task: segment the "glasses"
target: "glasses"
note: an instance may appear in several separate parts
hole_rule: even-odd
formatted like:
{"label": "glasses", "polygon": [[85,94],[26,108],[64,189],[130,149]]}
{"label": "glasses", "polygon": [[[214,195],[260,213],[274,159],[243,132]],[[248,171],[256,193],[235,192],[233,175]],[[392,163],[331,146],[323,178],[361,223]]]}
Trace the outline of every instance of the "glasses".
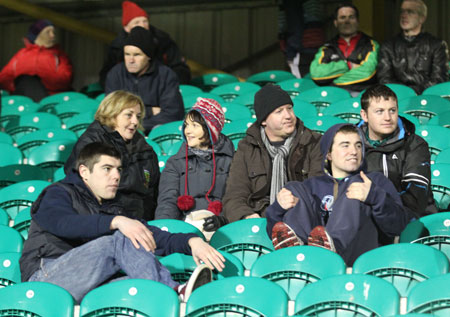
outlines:
{"label": "glasses", "polygon": [[401,9],[400,12],[401,15],[405,14],[407,15],[411,15],[418,14],[418,12],[414,10],[408,9]]}

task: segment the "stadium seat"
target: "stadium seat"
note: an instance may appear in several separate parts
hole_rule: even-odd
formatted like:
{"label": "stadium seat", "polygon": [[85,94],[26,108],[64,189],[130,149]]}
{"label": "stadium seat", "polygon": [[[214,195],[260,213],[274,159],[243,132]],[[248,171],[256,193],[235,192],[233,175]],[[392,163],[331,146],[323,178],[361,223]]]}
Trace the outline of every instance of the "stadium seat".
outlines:
{"label": "stadium seat", "polygon": [[0,225],[8,226],[9,224],[9,216],[7,212],[1,208],[0,209]]}
{"label": "stadium seat", "polygon": [[65,178],[66,174],[65,176],[64,166],[62,166],[55,170],[52,181],[55,182],[59,181]]}
{"label": "stadium seat", "polygon": [[431,163],[434,163],[436,156],[443,150],[449,147],[450,143],[449,144],[450,136],[450,129],[445,128],[440,126],[430,125],[425,125],[417,128],[415,133],[420,136],[427,141],[429,148],[431,156]]}
{"label": "stadium seat", "polygon": [[0,125],[4,128],[8,123],[10,121],[14,119],[17,120],[19,116],[25,113],[30,113],[37,112],[39,107],[40,107],[38,104],[34,103],[28,103],[30,104],[16,105],[4,105],[1,110]]}
{"label": "stadium seat", "polygon": [[345,123],[347,122],[343,119],[337,117],[331,116],[318,116],[314,117],[308,117],[302,118],[302,120],[305,126],[314,131],[321,134],[325,133],[326,130],[332,126],[339,123]]}
{"label": "stadium seat", "polygon": [[148,136],[148,139],[158,144],[160,148],[162,155],[166,155],[170,147],[176,142],[182,139],[182,133],[181,129],[184,121],[180,120],[181,121],[176,121],[160,125],[151,130]]}
{"label": "stadium seat", "polygon": [[198,235],[199,237],[204,238],[203,234],[199,229],[192,225],[188,223],[181,220],[171,219],[158,219],[156,220],[152,220],[147,222],[148,224],[149,225],[157,227],[164,231],[167,231],[171,233],[193,233]]}
{"label": "stadium seat", "polygon": [[6,187],[13,184],[20,182],[32,180],[40,180],[47,181],[48,179],[46,174],[40,167],[26,164],[13,164],[9,165],[0,167],[0,188]]}
{"label": "stadium seat", "polygon": [[101,102],[105,97],[106,94],[104,93],[102,93],[98,95],[95,97],[96,100]]}
{"label": "stadium seat", "polygon": [[23,155],[21,151],[16,147],[11,144],[5,143],[0,143],[0,151],[3,155],[0,155],[0,166],[6,166],[14,164],[22,164],[23,159]]}
{"label": "stadium seat", "polygon": [[450,145],[449,147],[443,150],[436,156],[435,160],[435,164],[439,163],[450,164]]}
{"label": "stadium seat", "polygon": [[345,274],[346,270],[346,266],[342,258],[337,254],[326,249],[310,246],[297,246],[278,250],[260,257],[256,260],[251,269],[251,276],[264,278],[277,284],[285,290],[291,300],[295,300],[298,293],[304,287],[309,284],[330,276]]}
{"label": "stadium seat", "polygon": [[8,134],[4,132],[0,132],[0,143],[5,143],[10,144],[12,145],[14,141],[13,141],[12,137]]}
{"label": "stadium seat", "polygon": [[4,252],[0,254],[0,288],[5,287],[22,282],[21,281],[21,274],[19,264],[19,260],[22,254],[18,252]]}
{"label": "stadium seat", "polygon": [[23,244],[23,239],[19,232],[12,228],[8,226],[0,225],[0,254],[2,253],[11,252],[15,252],[19,253],[22,252]]}
{"label": "stadium seat", "polygon": [[184,97],[183,96],[184,109],[186,113],[189,112],[194,105],[200,97],[205,98],[211,99],[215,100],[221,105],[225,103],[224,99],[218,95],[212,93],[202,92],[198,94],[190,94]]}
{"label": "stadium seat", "polygon": [[436,163],[431,166],[431,188],[436,205],[440,210],[445,211],[450,211],[450,164],[440,163]]}
{"label": "stadium seat", "polygon": [[399,313],[399,295],[395,287],[391,284],[377,277],[360,274],[353,274],[349,275],[343,275],[326,278],[308,285],[301,290],[296,298],[294,314],[296,316],[366,316],[391,316]]}
{"label": "stadium seat", "polygon": [[48,96],[42,99],[39,103],[42,106],[40,110],[46,112],[55,105],[62,103],[67,102],[78,99],[85,99],[89,98],[84,94],[79,92],[72,92],[68,91],[70,92],[63,92]]}
{"label": "stadium seat", "polygon": [[225,124],[223,130],[222,128],[222,133],[227,136],[230,140],[240,140],[246,136],[246,132],[249,127],[253,124],[254,120],[253,118],[249,118],[247,119],[235,120],[229,123]]}
{"label": "stadium seat", "polygon": [[64,165],[66,161],[69,157],[72,151],[73,146],[75,145],[76,141],[68,139],[62,139],[60,140],[52,141],[41,145],[30,152],[28,159],[28,164],[38,166],[42,168],[46,173],[47,179],[52,180],[55,171],[59,168]]}
{"label": "stadium seat", "polygon": [[27,282],[20,283],[0,289],[0,298],[9,300],[0,300],[0,316],[40,316],[57,317],[59,316],[70,317],[74,316],[74,302],[72,296],[63,288],[53,284],[41,282]]}
{"label": "stadium seat", "polygon": [[281,287],[271,282],[261,278],[253,277],[231,277],[209,283],[200,287],[193,292],[186,304],[186,317],[215,316],[287,316],[288,300],[287,295]]}
{"label": "stadium seat", "polygon": [[61,120],[55,115],[49,113],[38,112],[34,113],[27,113],[23,114],[16,118],[10,120],[6,126],[5,131],[12,136],[16,140],[23,135],[32,132],[36,130],[47,128],[61,128],[62,124]]}
{"label": "stadium seat", "polygon": [[74,132],[75,132],[78,137],[82,135],[89,125],[94,121],[95,111],[90,111],[92,112],[81,113],[72,117],[65,122],[66,128]]}
{"label": "stadium seat", "polygon": [[248,108],[251,112],[253,116],[254,114],[254,97],[255,93],[254,92],[250,92],[239,96],[235,98],[233,102],[236,103],[241,104]]}
{"label": "stadium seat", "polygon": [[256,93],[261,87],[251,82],[236,82],[234,83],[230,83],[219,86],[211,90],[210,93],[218,95],[223,98],[224,102],[233,102],[235,98],[241,95],[248,93]]}
{"label": "stadium seat", "polygon": [[8,91],[6,90],[0,89],[0,97],[9,96],[10,95]]}
{"label": "stadium seat", "polygon": [[446,82],[440,83],[429,87],[422,92],[422,95],[435,95],[448,99],[450,99],[450,82],[448,81]]}
{"label": "stadium seat", "polygon": [[407,297],[411,289],[416,285],[429,278],[449,273],[449,262],[445,254],[431,247],[425,245],[404,243],[383,246],[364,253],[354,261],[352,274],[367,274],[379,277],[393,284],[402,297]]}
{"label": "stadium seat", "polygon": [[25,241],[28,237],[28,230],[31,223],[30,207],[29,207],[22,210],[18,213],[14,219],[14,223],[13,228],[14,229],[20,233]]}
{"label": "stadium seat", "polygon": [[157,143],[151,140],[147,137],[144,138],[146,138],[146,142],[152,147],[158,157],[162,155],[161,149]]}
{"label": "stadium seat", "polygon": [[78,99],[63,103],[55,105],[50,113],[52,113],[56,115],[60,118],[63,123],[67,122],[67,120],[75,115],[82,113],[91,112],[96,112],[100,102],[94,99],[87,98],[85,99]]}
{"label": "stadium seat", "polygon": [[391,83],[389,83],[385,85],[387,86],[393,90],[397,97],[398,101],[402,100],[402,99],[410,97],[415,96],[417,95],[415,91],[411,88],[405,85],[401,84]]}
{"label": "stadium seat", "polygon": [[428,314],[428,316],[450,316],[450,274],[445,274],[447,275],[431,278],[415,286],[411,291],[408,297],[407,306],[407,311],[409,314],[416,313]]}
{"label": "stadium seat", "polygon": [[257,73],[252,75],[247,78],[247,82],[255,83],[259,85],[259,86],[263,86],[268,83],[274,83],[297,78],[291,73],[286,71],[278,70],[268,70],[270,71],[265,71]]}
{"label": "stadium seat", "polygon": [[421,124],[418,118],[412,115],[405,113],[401,113],[403,114],[398,115],[408,120],[412,123],[413,123],[416,129],[420,128],[421,126]]}
{"label": "stadium seat", "polygon": [[166,165],[166,163],[168,159],[170,156],[166,154],[163,155],[159,156],[158,157],[158,165],[160,169],[160,172],[162,172]]}
{"label": "stadium seat", "polygon": [[302,100],[296,99],[294,97],[293,102],[293,109],[296,116],[297,117],[301,119],[304,118],[313,117],[317,117],[318,115],[316,107],[310,103],[307,102]]}
{"label": "stadium seat", "polygon": [[249,108],[243,105],[232,102],[233,103],[226,103],[222,105],[222,108],[224,112],[225,116],[225,122],[228,123],[238,120],[240,120],[244,119],[253,121],[253,115]]}
{"label": "stadium seat", "polygon": [[179,302],[177,294],[173,289],[161,283],[154,281],[142,279],[127,279],[106,284],[96,288],[88,293],[83,299],[80,305],[80,316],[86,317],[127,316],[155,316],[168,317],[179,316]]}
{"label": "stadium seat", "polygon": [[361,109],[360,98],[358,97],[343,100],[332,103],[329,107],[323,109],[323,116],[334,116],[342,119],[349,123],[356,124],[361,121],[361,117],[360,113]]}
{"label": "stadium seat", "polygon": [[299,94],[296,98],[310,103],[314,105],[317,109],[319,113],[323,112],[323,109],[327,107],[331,104],[338,101],[346,99],[350,99],[351,97],[350,93],[344,89],[337,87],[325,86],[323,87],[319,87],[310,89],[303,92]]}
{"label": "stadium seat", "polygon": [[179,88],[179,90],[181,94],[183,97],[188,95],[191,94],[197,94],[202,93],[202,90],[199,88],[195,86],[191,85],[180,85]]}
{"label": "stadium seat", "polygon": [[75,143],[78,139],[76,133],[70,130],[59,128],[49,128],[37,130],[22,136],[16,140],[17,147],[21,150],[25,157],[28,157],[31,151],[35,148],[43,144],[47,143],[51,141],[62,140],[73,140]]}
{"label": "stadium seat", "polygon": [[198,87],[204,91],[207,92],[216,87],[225,84],[239,81],[238,78],[230,74],[224,73],[209,73],[211,74],[206,74],[202,76],[194,78],[191,80],[191,84]]}
{"label": "stadium seat", "polygon": [[10,185],[4,188],[0,189],[0,208],[3,208],[8,214],[11,219],[14,219],[18,212],[27,207],[30,207],[35,200],[44,188],[51,184],[51,183],[47,181],[37,180],[38,181],[33,180],[31,181],[25,181]]}
{"label": "stadium seat", "polygon": [[88,97],[91,98],[95,98],[100,94],[104,92],[104,90],[100,83],[98,82],[94,82],[83,87],[80,91],[80,92],[84,94]]}
{"label": "stadium seat", "polygon": [[418,118],[421,124],[427,124],[432,117],[439,116],[441,112],[450,111],[450,101],[440,97],[441,96],[427,95],[420,95],[406,98],[399,101],[399,113],[407,113],[412,115]]}
{"label": "stadium seat", "polygon": [[179,141],[173,143],[169,148],[167,152],[167,156],[170,158],[170,156],[175,155],[179,150],[184,141],[183,140],[179,140]]}
{"label": "stadium seat", "polygon": [[449,111],[441,112],[436,116],[435,116],[428,121],[428,125],[437,125],[442,126],[446,128],[450,128],[450,109]]}
{"label": "stadium seat", "polygon": [[227,252],[237,257],[243,264],[246,269],[250,269],[255,261],[261,256],[271,252],[274,250],[271,239],[267,236],[266,228],[267,222],[265,218],[244,219],[226,225],[218,229],[211,238],[210,245],[219,250]]}
{"label": "stadium seat", "polygon": [[284,90],[293,98],[299,95],[300,93],[305,91],[309,89],[316,88],[318,87],[314,82],[313,80],[302,78],[298,79],[296,78],[294,79],[290,79],[281,81],[277,83],[280,87]]}
{"label": "stadium seat", "polygon": [[22,105],[33,104],[34,103],[32,99],[28,97],[19,95],[13,95],[3,96],[2,94],[1,101],[1,105],[3,109],[3,107],[14,106],[18,106]]}

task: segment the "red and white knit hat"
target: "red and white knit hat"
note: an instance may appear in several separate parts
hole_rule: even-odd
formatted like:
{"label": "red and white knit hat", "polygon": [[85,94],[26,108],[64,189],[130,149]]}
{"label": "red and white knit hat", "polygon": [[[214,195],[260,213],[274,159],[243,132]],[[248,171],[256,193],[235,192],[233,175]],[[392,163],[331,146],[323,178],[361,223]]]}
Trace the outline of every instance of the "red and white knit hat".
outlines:
{"label": "red and white knit hat", "polygon": [[222,108],[217,101],[213,99],[199,97],[194,105],[192,109],[200,113],[207,125],[209,130],[212,142],[214,144],[218,141],[220,133],[224,126],[225,122],[225,116]]}
{"label": "red and white knit hat", "polygon": [[133,2],[129,1],[123,1],[122,4],[122,25],[125,26],[133,19],[137,17],[148,17],[147,12]]}

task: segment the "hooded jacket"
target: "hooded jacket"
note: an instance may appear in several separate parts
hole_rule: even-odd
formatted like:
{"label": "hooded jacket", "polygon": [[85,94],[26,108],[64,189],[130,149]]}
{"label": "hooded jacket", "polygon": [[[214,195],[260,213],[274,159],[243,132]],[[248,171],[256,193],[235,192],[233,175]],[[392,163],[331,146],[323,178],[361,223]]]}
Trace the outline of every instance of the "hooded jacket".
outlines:
{"label": "hooded jacket", "polygon": [[430,154],[427,142],[422,138],[415,134],[415,126],[408,120],[399,116],[398,123],[398,128],[388,140],[382,144],[375,147],[371,145],[367,138],[368,134],[368,124],[361,121],[358,126],[363,130],[366,153],[367,170],[381,172],[385,176],[391,180],[400,196],[405,207],[409,208],[416,218],[431,214],[434,208],[435,209],[431,191],[429,186],[431,177],[430,162]]}
{"label": "hooded jacket", "polygon": [[[161,175],[159,187],[158,204],[155,217],[157,219],[167,218],[184,220],[187,213],[196,210],[207,209],[209,204],[205,197],[212,184],[213,170],[212,154],[204,158],[196,155],[189,148],[188,153],[188,193],[184,193],[185,187],[186,159],[186,144],[184,141],[176,154],[169,158]],[[211,201],[222,200],[225,190],[226,182],[234,152],[234,148],[233,144],[229,138],[222,134],[220,137],[222,139],[215,148],[216,173],[215,185],[208,197]],[[191,195],[195,201],[195,206],[185,213],[177,208],[177,201],[178,197],[187,194]]]}
{"label": "hooded jacket", "polygon": [[[118,215],[123,215],[123,210],[120,204],[115,200],[104,201],[101,205],[76,172],[72,172],[63,180],[47,187],[43,191],[33,204],[30,211],[32,218],[28,238],[25,242],[20,261],[20,267],[23,281],[27,281],[34,272],[39,269],[40,259],[45,258],[56,258],[77,247],[97,238],[116,232],[110,229],[112,219]],[[156,227],[149,226],[155,240],[157,247],[155,254],[160,255],[165,255],[175,252],[190,254],[190,249],[187,242],[192,237],[196,237],[196,234],[171,234]]]}
{"label": "hooded jacket", "polygon": [[[224,213],[227,219],[231,222],[239,220],[251,214],[256,213],[265,218],[265,209],[269,206],[272,171],[272,161],[261,137],[259,124],[255,123],[249,127],[244,138],[240,141],[232,162],[223,201],[224,205]],[[293,141],[291,149],[287,159],[287,180],[290,181],[296,180],[301,181],[313,176],[322,175],[321,162],[322,159],[319,148],[319,143],[320,135],[305,127],[302,121],[297,118],[296,128],[298,132]]]}
{"label": "hooded jacket", "polygon": [[109,144],[121,153],[122,167],[121,178],[117,194],[117,198],[123,205],[127,216],[133,218],[140,218],[151,221],[154,217],[158,192],[158,187],[160,175],[157,156],[153,149],[139,132],[136,132],[132,140],[126,143],[119,133],[106,126],[101,125],[99,121],[94,121],[80,137],[74,147],[70,156],[66,162],[64,168],[66,175],[76,168],[76,159],[84,146],[91,143],[98,142]]}
{"label": "hooded jacket", "polygon": [[299,198],[299,202],[292,208],[288,210],[283,209],[277,201],[267,208],[266,214],[267,220],[267,230],[270,237],[273,226],[277,221],[282,221],[288,224],[306,244],[310,232],[317,225],[325,226],[329,234],[333,238],[337,253],[341,255],[347,264],[351,265],[356,258],[363,253],[379,246],[378,239],[378,230],[391,237],[398,235],[402,232],[411,217],[402,204],[400,197],[391,182],[380,173],[374,172],[365,174],[372,182],[368,196],[364,202],[354,199],[347,198],[346,193],[349,186],[355,182],[363,182],[359,172],[365,170],[363,136],[359,132],[362,145],[362,157],[360,167],[355,171],[343,179],[335,179],[331,174],[331,165],[326,158],[331,148],[334,136],[341,127],[349,124],[337,124],[330,128],[323,136],[320,143],[321,152],[324,158],[323,165],[324,176],[313,177],[301,182],[290,182],[284,187],[291,191],[293,195]]}

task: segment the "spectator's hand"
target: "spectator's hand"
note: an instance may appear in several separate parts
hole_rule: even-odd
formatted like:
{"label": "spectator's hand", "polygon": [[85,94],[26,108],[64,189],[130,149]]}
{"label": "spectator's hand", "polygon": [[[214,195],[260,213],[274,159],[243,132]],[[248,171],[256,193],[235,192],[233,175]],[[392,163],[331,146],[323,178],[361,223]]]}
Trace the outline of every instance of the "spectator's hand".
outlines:
{"label": "spectator's hand", "polygon": [[372,182],[364,173],[362,170],[360,173],[361,179],[362,177],[363,182],[355,182],[350,185],[347,190],[346,194],[348,199],[356,199],[362,201],[360,202],[364,202],[369,194]]}
{"label": "spectator's hand", "polygon": [[222,226],[228,224],[228,220],[224,217],[223,216],[219,216],[213,215],[215,216],[211,216],[204,219],[203,228],[206,231],[210,232],[215,231]]}
{"label": "spectator's hand", "polygon": [[298,203],[299,199],[292,194],[292,192],[285,188],[282,188],[278,194],[277,195],[277,200],[281,207],[286,210],[291,208],[295,206]]}
{"label": "spectator's hand", "polygon": [[153,117],[154,116],[158,115],[161,111],[161,108],[159,107],[153,107],[151,108],[152,112]]}
{"label": "spectator's hand", "polygon": [[139,249],[142,245],[146,251],[150,252],[154,252],[156,248],[156,244],[152,233],[144,224],[137,220],[122,216],[117,216],[113,218],[110,227],[112,230],[117,229],[125,236],[131,240],[136,249]]}
{"label": "spectator's hand", "polygon": [[247,216],[246,215],[244,219],[258,218],[262,218],[261,217],[259,214],[255,213],[251,214]]}
{"label": "spectator's hand", "polygon": [[202,263],[206,264],[209,268],[213,270],[214,268],[221,272],[225,266],[224,263],[225,259],[220,252],[219,252],[199,237],[194,237],[189,239],[188,243],[191,248],[192,255],[196,264],[198,265]]}

